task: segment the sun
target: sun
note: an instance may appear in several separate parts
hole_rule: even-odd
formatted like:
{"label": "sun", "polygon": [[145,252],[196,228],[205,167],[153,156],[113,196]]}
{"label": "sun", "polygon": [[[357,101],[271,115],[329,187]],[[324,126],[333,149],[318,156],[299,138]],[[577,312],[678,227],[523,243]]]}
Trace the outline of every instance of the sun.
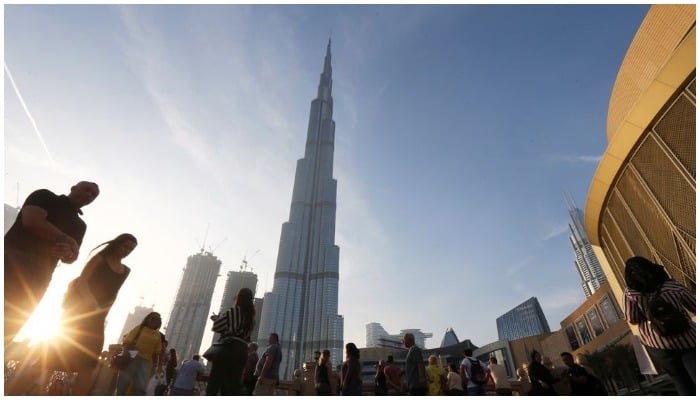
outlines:
{"label": "sun", "polygon": [[15,338],[14,341],[22,341],[28,338],[30,346],[45,340],[49,341],[53,338],[61,334],[61,316],[62,310],[61,306],[63,298],[63,290],[55,287],[49,287],[44,296],[37,306],[34,312]]}

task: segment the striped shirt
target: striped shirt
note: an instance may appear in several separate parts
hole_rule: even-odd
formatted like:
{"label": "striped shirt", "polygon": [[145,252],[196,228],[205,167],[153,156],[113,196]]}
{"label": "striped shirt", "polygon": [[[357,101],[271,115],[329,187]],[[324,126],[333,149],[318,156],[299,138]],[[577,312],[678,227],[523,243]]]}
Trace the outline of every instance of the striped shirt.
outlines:
{"label": "striped shirt", "polygon": [[244,327],[244,315],[239,306],[235,306],[228,309],[225,313],[221,314],[212,327],[212,331],[221,334],[221,338],[236,337],[248,342],[250,341],[250,330],[246,330]]}
{"label": "striped shirt", "polygon": [[[638,324],[640,333],[640,339],[643,344],[652,348],[665,349],[687,349],[696,347],[696,327],[694,321],[689,319],[690,327],[687,331],[680,334],[669,336],[661,336],[652,328],[651,324],[646,317],[646,308],[650,300],[654,297],[654,293],[644,293],[627,288],[625,290],[625,315],[628,322],[632,324]],[[696,304],[695,295],[689,291],[685,287],[675,280],[667,280],[662,286],[659,293],[660,297],[684,313],[688,310],[695,314]]]}

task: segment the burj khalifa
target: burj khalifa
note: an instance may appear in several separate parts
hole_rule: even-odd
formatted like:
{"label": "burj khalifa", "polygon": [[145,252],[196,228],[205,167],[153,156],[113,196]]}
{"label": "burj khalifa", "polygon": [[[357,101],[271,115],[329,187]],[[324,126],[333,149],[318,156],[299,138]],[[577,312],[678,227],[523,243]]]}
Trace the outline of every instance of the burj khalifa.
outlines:
{"label": "burj khalifa", "polygon": [[302,367],[304,362],[313,361],[313,352],[325,349],[331,350],[333,363],[343,360],[343,317],[338,314],[339,264],[339,248],[335,243],[337,181],[333,177],[333,166],[335,123],[333,119],[331,44],[329,39],[316,98],[311,103],[304,158],[297,161],[289,220],[282,225],[273,289],[265,295],[258,340],[261,349],[267,346],[269,333],[276,332],[279,336],[283,355],[280,367],[280,379],[290,379],[294,370]]}

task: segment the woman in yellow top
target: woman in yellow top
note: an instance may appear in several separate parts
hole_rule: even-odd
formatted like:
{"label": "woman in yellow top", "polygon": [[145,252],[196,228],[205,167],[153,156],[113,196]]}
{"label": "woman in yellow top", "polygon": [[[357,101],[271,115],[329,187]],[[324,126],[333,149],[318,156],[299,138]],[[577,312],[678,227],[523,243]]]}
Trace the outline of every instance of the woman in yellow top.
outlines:
{"label": "woman in yellow top", "polygon": [[136,353],[127,367],[118,373],[116,396],[125,396],[127,389],[131,383],[133,395],[145,395],[148,379],[152,375],[162,349],[161,340],[161,336],[158,330],[162,324],[160,313],[155,312],[151,312],[144,319],[140,325],[132,329],[126,336],[124,340],[124,344],[130,343],[134,344],[133,348]]}
{"label": "woman in yellow top", "polygon": [[438,359],[436,355],[431,355],[428,360],[429,364],[425,369],[426,375],[428,382],[428,395],[434,396],[443,395],[442,386],[442,382],[444,371],[438,364]]}

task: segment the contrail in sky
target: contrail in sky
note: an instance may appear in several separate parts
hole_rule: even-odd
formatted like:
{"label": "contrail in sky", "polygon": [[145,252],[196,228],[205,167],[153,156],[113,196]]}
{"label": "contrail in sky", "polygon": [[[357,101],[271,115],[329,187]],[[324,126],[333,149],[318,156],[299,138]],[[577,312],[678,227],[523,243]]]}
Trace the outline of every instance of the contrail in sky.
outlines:
{"label": "contrail in sky", "polygon": [[38,128],[34,119],[28,109],[22,97],[20,92],[17,87],[7,64],[8,63],[4,63],[4,69],[8,76],[10,82],[25,112],[33,127],[35,132],[45,151],[51,163],[55,166],[55,161],[54,161],[44,140]]}

